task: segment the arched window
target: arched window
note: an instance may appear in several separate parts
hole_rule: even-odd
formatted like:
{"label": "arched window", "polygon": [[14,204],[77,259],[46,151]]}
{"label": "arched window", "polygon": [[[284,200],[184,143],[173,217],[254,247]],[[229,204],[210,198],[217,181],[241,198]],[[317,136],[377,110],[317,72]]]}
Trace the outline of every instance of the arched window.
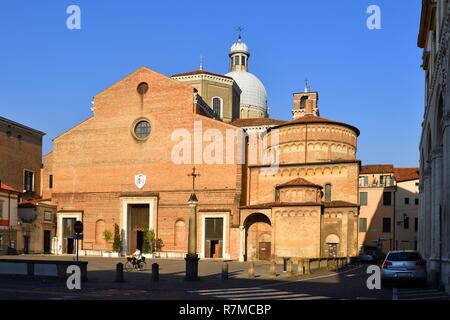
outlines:
{"label": "arched window", "polygon": [[246,64],[246,60],[244,55],[242,55],[241,58],[241,62],[242,66],[245,66]]}
{"label": "arched window", "polygon": [[215,97],[214,97],[212,101],[213,109],[213,110],[217,115],[217,116],[221,117],[222,106],[222,102],[221,98]]}
{"label": "arched window", "polygon": [[104,244],[105,242],[105,240],[103,238],[103,234],[106,229],[105,222],[104,220],[97,220],[95,224],[95,240],[96,244]]}
{"label": "arched window", "polygon": [[331,196],[332,188],[331,184],[326,184],[324,190],[325,188],[324,201],[326,202],[330,202],[331,200]]}
{"label": "arched window", "polygon": [[235,57],[235,65],[239,65],[239,57],[237,54]]}
{"label": "arched window", "polygon": [[306,103],[306,102],[308,99],[308,97],[307,96],[303,96],[302,98],[301,96],[300,103],[300,109],[305,109]]}

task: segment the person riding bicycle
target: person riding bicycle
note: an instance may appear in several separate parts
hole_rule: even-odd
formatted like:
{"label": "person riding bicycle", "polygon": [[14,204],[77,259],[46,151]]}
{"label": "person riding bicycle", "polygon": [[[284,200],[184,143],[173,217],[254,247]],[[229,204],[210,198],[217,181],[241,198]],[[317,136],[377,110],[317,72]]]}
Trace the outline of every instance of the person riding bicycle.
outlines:
{"label": "person riding bicycle", "polygon": [[142,261],[142,254],[141,252],[137,247],[136,250],[133,254],[133,264],[137,265],[137,267],[140,271],[141,267],[140,264]]}

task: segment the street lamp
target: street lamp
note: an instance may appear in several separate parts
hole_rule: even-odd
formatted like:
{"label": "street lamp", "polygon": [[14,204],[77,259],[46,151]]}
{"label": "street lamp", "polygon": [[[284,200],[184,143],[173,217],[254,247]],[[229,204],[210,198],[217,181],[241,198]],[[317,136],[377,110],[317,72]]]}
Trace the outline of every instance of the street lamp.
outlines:
{"label": "street lamp", "polygon": [[186,265],[186,273],[185,280],[191,281],[198,280],[198,264],[199,258],[196,251],[197,244],[196,219],[196,213],[198,202],[195,192],[195,179],[200,175],[195,172],[195,168],[194,166],[192,173],[187,176],[192,176],[192,192],[188,201],[189,208],[190,210],[189,219],[188,252],[185,257]]}

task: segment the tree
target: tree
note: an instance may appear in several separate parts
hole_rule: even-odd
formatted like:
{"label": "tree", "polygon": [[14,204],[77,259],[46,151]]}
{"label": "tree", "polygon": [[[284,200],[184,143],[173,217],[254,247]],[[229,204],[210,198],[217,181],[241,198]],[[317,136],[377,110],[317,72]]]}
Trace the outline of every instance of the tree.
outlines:
{"label": "tree", "polygon": [[150,229],[144,231],[143,252],[146,253],[152,253],[158,251],[160,251],[163,245],[163,243],[161,239],[156,237],[154,230]]}
{"label": "tree", "polygon": [[120,230],[118,224],[115,224],[114,227],[114,234],[113,251],[115,252],[119,252],[121,248],[121,239]]}
{"label": "tree", "polygon": [[102,234],[103,239],[108,243],[112,238],[112,232],[108,230],[104,230]]}

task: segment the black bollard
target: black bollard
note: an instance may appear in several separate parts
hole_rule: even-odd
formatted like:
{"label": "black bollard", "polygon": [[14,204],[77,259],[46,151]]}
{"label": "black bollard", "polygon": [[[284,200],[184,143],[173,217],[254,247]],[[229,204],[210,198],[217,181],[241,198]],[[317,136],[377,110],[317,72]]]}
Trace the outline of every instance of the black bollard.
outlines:
{"label": "black bollard", "polygon": [[223,261],[222,268],[222,280],[228,280],[228,263],[224,262]]}
{"label": "black bollard", "polygon": [[123,268],[123,264],[121,263],[117,263],[116,268],[116,277],[115,282],[124,282]]}
{"label": "black bollard", "polygon": [[159,265],[157,263],[153,263],[152,266],[152,275],[153,281],[159,281]]}

